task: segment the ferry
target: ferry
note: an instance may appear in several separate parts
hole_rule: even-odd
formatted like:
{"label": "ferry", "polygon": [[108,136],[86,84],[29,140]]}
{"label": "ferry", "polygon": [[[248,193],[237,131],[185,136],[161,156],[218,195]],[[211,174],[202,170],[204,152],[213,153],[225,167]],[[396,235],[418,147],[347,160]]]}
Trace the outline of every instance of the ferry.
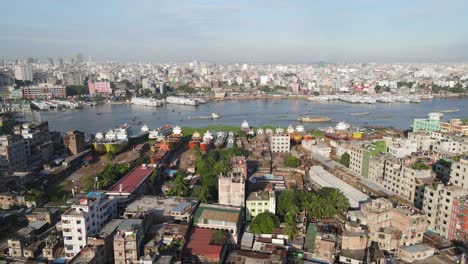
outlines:
{"label": "ferry", "polygon": [[193,99],[182,97],[181,97],[170,96],[166,98],[166,101],[167,103],[185,105],[190,105],[195,106],[199,105],[199,101]]}
{"label": "ferry", "polygon": [[149,106],[156,107],[164,105],[162,101],[151,98],[133,97],[130,102],[133,104],[138,105]]}
{"label": "ferry", "polygon": [[209,131],[208,131],[204,134],[203,139],[203,140],[200,144],[200,148],[202,151],[206,151],[210,149],[213,142],[213,134]]}
{"label": "ferry", "polygon": [[453,113],[460,112],[460,109],[449,109],[445,110],[441,110],[437,112],[444,113]]}
{"label": "ferry", "polygon": [[195,146],[199,146],[201,141],[202,141],[202,139],[200,133],[197,131],[195,131],[192,136],[191,141],[189,143],[189,149],[193,149]]}
{"label": "ferry", "polygon": [[220,148],[221,148],[225,145],[227,138],[228,134],[226,132],[222,131],[221,131],[217,133],[217,136],[214,142],[214,146],[219,149]]}
{"label": "ferry", "polygon": [[241,125],[241,127],[242,131],[246,132],[250,130],[250,127],[248,122],[246,121],[248,120],[244,120]]}
{"label": "ferry", "polygon": [[299,118],[298,121],[303,122],[327,122],[331,121],[331,119],[327,117],[321,117],[315,116],[317,117],[311,116],[304,116]]}
{"label": "ferry", "polygon": [[127,147],[129,143],[129,136],[130,132],[129,130],[131,126],[126,124],[120,126],[113,130],[110,130],[105,134],[98,132],[95,137],[95,141],[93,144],[94,149],[96,153],[102,153],[111,152],[115,154],[119,153]]}

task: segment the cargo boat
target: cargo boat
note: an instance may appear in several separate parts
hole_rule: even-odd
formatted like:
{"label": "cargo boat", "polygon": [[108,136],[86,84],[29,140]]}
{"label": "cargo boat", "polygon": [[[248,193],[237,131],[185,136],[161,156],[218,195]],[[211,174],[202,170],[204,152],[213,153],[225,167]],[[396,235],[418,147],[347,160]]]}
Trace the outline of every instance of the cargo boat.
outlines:
{"label": "cargo boat", "polygon": [[331,121],[331,119],[327,117],[319,117],[309,116],[299,117],[298,121],[303,122],[327,122]]}
{"label": "cargo boat", "polygon": [[148,138],[151,139],[155,139],[159,140],[163,139],[172,133],[173,133],[173,126],[171,125],[165,125],[157,129],[151,130],[150,129]]}
{"label": "cargo boat", "polygon": [[111,152],[115,154],[119,153],[127,147],[129,143],[129,134],[130,134],[129,130],[131,126],[127,124],[124,124],[113,130],[109,130],[106,134],[101,133],[97,133],[95,139],[96,140],[93,144],[94,150],[97,153],[102,153]]}
{"label": "cargo boat", "polygon": [[200,144],[200,148],[202,151],[206,151],[210,149],[212,145],[213,141],[213,136],[211,132],[209,131],[208,131],[204,134],[202,142]]}
{"label": "cargo boat", "polygon": [[193,149],[195,146],[199,146],[201,141],[202,141],[202,139],[200,133],[197,131],[195,131],[192,136],[191,141],[189,141],[189,149]]}
{"label": "cargo boat", "polygon": [[227,137],[228,136],[227,132],[221,131],[217,133],[217,136],[214,142],[214,146],[219,149],[220,148],[224,147],[225,143],[226,143]]}

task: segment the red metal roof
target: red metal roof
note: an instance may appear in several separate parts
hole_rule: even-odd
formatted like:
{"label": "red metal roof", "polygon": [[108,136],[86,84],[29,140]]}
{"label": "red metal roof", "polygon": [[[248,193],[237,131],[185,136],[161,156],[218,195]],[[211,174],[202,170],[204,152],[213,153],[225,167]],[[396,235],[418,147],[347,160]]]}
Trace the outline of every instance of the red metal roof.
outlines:
{"label": "red metal roof", "polygon": [[199,228],[193,228],[191,234],[190,239],[186,246],[184,251],[184,255],[191,255],[189,256],[198,255],[206,256],[205,257],[210,260],[214,260],[218,259],[219,260],[222,249],[222,246],[214,245],[210,245],[210,241],[212,236],[213,230],[209,229]]}
{"label": "red metal roof", "polygon": [[108,193],[119,193],[130,194],[136,190],[139,186],[156,168],[152,166],[145,166],[141,165],[130,172],[115,184],[109,189]]}

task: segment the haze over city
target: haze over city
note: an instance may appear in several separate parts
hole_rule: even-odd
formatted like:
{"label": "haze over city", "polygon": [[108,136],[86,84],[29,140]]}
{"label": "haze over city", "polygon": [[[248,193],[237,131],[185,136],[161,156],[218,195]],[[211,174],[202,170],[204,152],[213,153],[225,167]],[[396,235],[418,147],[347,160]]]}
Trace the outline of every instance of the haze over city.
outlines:
{"label": "haze over city", "polygon": [[334,62],[463,62],[468,60],[468,28],[467,1],[456,0],[376,1],[371,0],[329,1],[119,1],[21,1],[4,1],[1,8],[5,11],[0,18],[0,57],[6,59],[30,56],[39,58],[54,57],[64,57],[80,52],[96,60],[142,61],[161,62],[183,62],[197,60],[219,63],[244,62],[251,63],[312,63],[321,61]]}

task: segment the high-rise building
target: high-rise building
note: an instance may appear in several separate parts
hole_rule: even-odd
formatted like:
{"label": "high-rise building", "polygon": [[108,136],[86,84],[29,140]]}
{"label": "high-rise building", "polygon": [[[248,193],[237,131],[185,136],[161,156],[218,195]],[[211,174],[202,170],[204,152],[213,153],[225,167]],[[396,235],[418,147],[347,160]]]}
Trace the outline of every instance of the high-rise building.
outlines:
{"label": "high-rise building", "polygon": [[83,55],[80,53],[79,52],[76,56],[76,61],[79,65],[80,64],[83,62]]}
{"label": "high-rise building", "polygon": [[0,172],[9,172],[20,171],[26,169],[27,165],[27,153],[25,140],[21,137],[17,136],[6,135],[2,135],[0,138]]}
{"label": "high-rise building", "polygon": [[468,187],[468,156],[463,156],[465,157],[461,157],[459,161],[455,162],[452,163],[451,168],[450,174],[450,178],[449,182],[454,185],[467,189]]}
{"label": "high-rise building", "polygon": [[33,81],[33,77],[32,68],[30,65],[16,65],[15,68],[15,79],[25,81]]}
{"label": "high-rise building", "polygon": [[83,132],[76,130],[70,130],[65,134],[64,139],[64,145],[69,149],[72,154],[76,154],[81,152],[85,150],[85,137]]}
{"label": "high-rise building", "polygon": [[39,85],[34,85],[23,87],[23,95],[24,97],[29,99],[44,98],[66,98],[66,87],[62,85],[57,85],[41,84]]}
{"label": "high-rise building", "polygon": [[245,205],[245,177],[241,174],[231,172],[226,175],[220,175],[218,180],[219,204],[223,205],[236,206],[240,207]]}
{"label": "high-rise building", "polygon": [[69,210],[62,214],[61,223],[62,221],[62,229],[64,240],[65,258],[70,259],[72,258],[77,254],[87,245],[87,235],[93,235],[99,231],[108,222],[117,217],[117,207],[114,199],[109,199],[103,192],[90,192],[84,197],[78,199],[76,204],[72,205]]}

